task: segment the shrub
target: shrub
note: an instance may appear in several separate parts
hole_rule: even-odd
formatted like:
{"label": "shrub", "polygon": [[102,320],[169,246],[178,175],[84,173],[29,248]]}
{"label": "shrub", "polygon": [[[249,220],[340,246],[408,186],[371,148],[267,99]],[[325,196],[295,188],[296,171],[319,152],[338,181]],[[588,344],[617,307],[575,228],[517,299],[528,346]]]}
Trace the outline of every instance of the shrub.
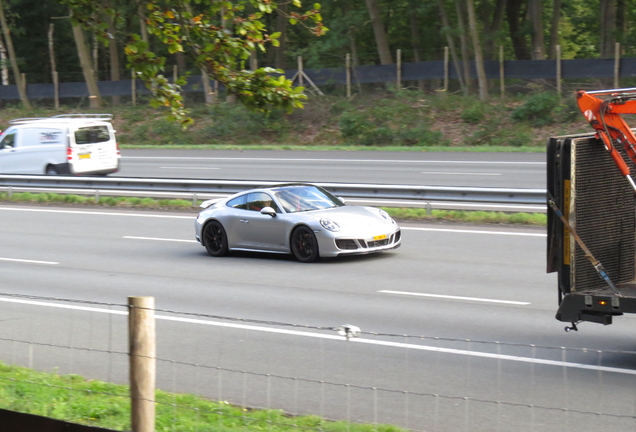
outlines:
{"label": "shrub", "polygon": [[343,113],[339,118],[338,124],[342,135],[345,140],[350,139],[357,141],[357,139],[365,134],[374,127],[374,126],[363,113],[355,111],[349,111]]}
{"label": "shrub", "polygon": [[512,118],[517,121],[528,122],[533,126],[543,126],[555,123],[557,120],[555,117],[554,112],[561,103],[557,94],[553,92],[543,92],[532,95],[528,98],[525,103],[514,110],[512,114]]}
{"label": "shrub", "polygon": [[462,111],[461,117],[463,121],[467,123],[474,124],[478,124],[485,119],[486,112],[485,114],[486,109],[486,105],[482,103],[474,103],[473,105]]}

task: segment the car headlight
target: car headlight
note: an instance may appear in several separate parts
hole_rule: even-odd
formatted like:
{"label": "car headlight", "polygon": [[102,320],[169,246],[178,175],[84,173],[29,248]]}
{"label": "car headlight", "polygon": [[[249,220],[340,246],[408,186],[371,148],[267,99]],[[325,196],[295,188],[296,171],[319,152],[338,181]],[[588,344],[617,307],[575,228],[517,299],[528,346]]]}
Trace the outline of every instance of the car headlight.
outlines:
{"label": "car headlight", "polygon": [[395,223],[395,222],[389,215],[386,211],[380,209],[379,212],[380,216],[387,221],[391,223]]}
{"label": "car headlight", "polygon": [[335,222],[331,220],[326,218],[321,218],[320,221],[321,226],[328,230],[333,232],[337,232],[341,230],[340,229],[339,225]]}

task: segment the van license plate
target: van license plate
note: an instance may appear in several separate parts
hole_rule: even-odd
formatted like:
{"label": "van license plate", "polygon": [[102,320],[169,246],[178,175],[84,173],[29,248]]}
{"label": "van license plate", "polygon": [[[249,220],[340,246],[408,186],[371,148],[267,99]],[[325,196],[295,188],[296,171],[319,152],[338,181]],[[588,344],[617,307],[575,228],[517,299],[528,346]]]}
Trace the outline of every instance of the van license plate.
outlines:
{"label": "van license plate", "polygon": [[89,159],[91,158],[91,154],[89,153],[85,153],[81,154],[78,154],[78,158],[81,159]]}
{"label": "van license plate", "polygon": [[377,235],[379,236],[374,236],[373,239],[374,241],[386,239],[387,236],[385,235]]}

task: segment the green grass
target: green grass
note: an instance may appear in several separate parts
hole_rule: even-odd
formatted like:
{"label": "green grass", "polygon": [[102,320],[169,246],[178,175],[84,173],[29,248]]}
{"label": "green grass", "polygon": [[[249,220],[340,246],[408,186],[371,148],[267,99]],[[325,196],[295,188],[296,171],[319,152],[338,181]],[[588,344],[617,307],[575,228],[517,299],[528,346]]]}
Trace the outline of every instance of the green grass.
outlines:
{"label": "green grass", "polygon": [[487,101],[481,101],[475,96],[466,97],[457,95],[444,96],[409,90],[395,91],[378,89],[349,99],[340,95],[312,96],[303,109],[298,109],[289,114],[277,109],[268,115],[251,112],[241,105],[222,102],[209,106],[199,103],[187,103],[194,124],[185,131],[177,124],[166,119],[167,109],[153,108],[144,102],[136,106],[118,105],[95,109],[65,106],[59,110],[35,106],[31,111],[9,106],[0,111],[0,129],[8,128],[10,119],[29,117],[46,117],[62,113],[96,112],[112,114],[119,144],[125,148],[316,150],[467,151],[485,152],[544,152],[547,137],[571,133],[592,132],[587,123],[578,111],[573,97],[558,99],[553,92],[543,92],[538,89],[528,89],[529,94],[521,96],[494,97]]}
{"label": "green grass", "polygon": [[[0,202],[29,203],[70,205],[95,205],[122,208],[138,208],[176,210],[196,212],[200,209],[192,205],[192,201],[177,199],[158,199],[134,197],[102,197],[96,202],[94,197],[86,196],[49,193],[13,193],[10,198],[7,192],[0,192]],[[422,208],[384,208],[393,218],[399,221],[439,221],[479,223],[512,224],[534,226],[547,226],[547,214],[537,213],[514,213],[479,211],[441,210],[434,210],[428,211]]]}
{"label": "green grass", "polygon": [[[130,430],[130,404],[128,387],[85,378],[78,375],[61,375],[54,373],[40,372],[21,367],[7,365],[0,362],[0,408],[48,417],[69,422],[116,430]],[[258,431],[283,432],[301,430],[318,430],[332,432],[400,432],[404,429],[389,425],[370,425],[330,421],[317,416],[290,416],[279,410],[253,410],[230,404],[224,401],[213,401],[191,394],[174,394],[162,391],[156,391],[156,432],[225,432]]]}
{"label": "green grass", "polygon": [[431,210],[429,213],[426,209],[416,208],[382,208],[386,211],[395,219],[405,221],[445,221],[454,222],[477,223],[509,224],[535,226],[547,226],[547,215],[540,213],[513,213],[482,211],[446,210]]}

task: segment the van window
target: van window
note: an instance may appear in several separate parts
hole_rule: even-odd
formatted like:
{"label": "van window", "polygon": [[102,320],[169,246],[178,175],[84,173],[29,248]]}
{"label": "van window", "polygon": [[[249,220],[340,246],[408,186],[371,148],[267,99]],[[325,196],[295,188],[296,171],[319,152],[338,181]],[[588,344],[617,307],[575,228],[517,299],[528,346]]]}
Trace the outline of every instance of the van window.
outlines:
{"label": "van window", "polygon": [[80,128],[75,131],[75,140],[76,144],[88,144],[95,143],[106,142],[110,140],[110,135],[107,126],[92,126]]}
{"label": "van window", "polygon": [[13,148],[15,144],[15,138],[16,134],[14,130],[12,132],[4,136],[0,142],[0,149],[7,148]]}

